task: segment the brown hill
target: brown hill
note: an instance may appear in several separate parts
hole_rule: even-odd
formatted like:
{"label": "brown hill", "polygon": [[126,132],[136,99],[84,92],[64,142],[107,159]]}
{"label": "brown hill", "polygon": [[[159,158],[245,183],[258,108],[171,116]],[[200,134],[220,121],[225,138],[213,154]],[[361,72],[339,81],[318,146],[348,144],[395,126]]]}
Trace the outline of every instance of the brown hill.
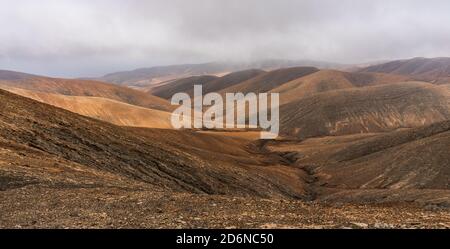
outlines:
{"label": "brown hill", "polygon": [[245,93],[252,92],[256,93],[267,92],[285,83],[293,80],[319,71],[317,68],[311,67],[295,67],[291,68],[287,68],[275,70],[269,72],[263,73],[257,76],[243,82],[221,90],[220,93],[232,93],[241,92]]}
{"label": "brown hill", "polygon": [[221,77],[209,76],[195,76],[181,79],[170,82],[161,86],[155,87],[148,91],[150,93],[167,99],[171,97],[174,93],[180,92],[184,92],[189,94],[189,95],[193,96],[193,88],[194,84],[201,84],[203,87],[203,95],[212,92],[217,92],[225,88],[235,85],[264,73],[265,72],[261,70],[252,69],[248,70],[240,71],[225,75]]}
{"label": "brown hill", "polygon": [[299,137],[306,137],[376,132],[382,132],[400,128],[415,127],[429,124],[450,118],[450,99],[447,91],[443,91],[440,87],[428,83],[414,82],[407,82],[368,87],[346,89],[321,93],[282,105],[280,109],[280,130],[285,135],[291,135]]}
{"label": "brown hill", "polygon": [[250,69],[248,70],[240,71],[231,73],[221,77],[209,82],[205,85],[203,87],[203,94],[206,94],[212,92],[218,92],[221,90],[235,85],[263,74],[265,73],[265,71],[254,69]]}
{"label": "brown hill", "polygon": [[331,70],[321,70],[321,71],[296,79],[271,90],[271,92],[280,93],[280,103],[282,104],[297,100],[303,97],[318,93],[355,87],[359,87],[390,83],[401,82],[409,80],[407,76],[392,75],[376,73],[354,73]]}
{"label": "brown hill", "polygon": [[9,189],[29,185],[41,185],[60,188],[71,187],[104,186],[105,184],[125,188],[136,186],[197,193],[247,195],[258,196],[287,196],[304,197],[306,193],[303,177],[308,177],[300,170],[279,164],[278,157],[250,153],[246,145],[249,140],[183,131],[124,128],[79,115],[42,103],[0,90],[0,180],[2,189]]}
{"label": "brown hill", "polygon": [[165,100],[155,96],[125,87],[110,84],[97,81],[87,80],[62,79],[31,75],[8,71],[0,71],[0,87],[3,86],[43,92],[60,94],[72,96],[88,96],[108,98],[130,104],[164,111],[173,110],[173,107]]}
{"label": "brown hill", "polygon": [[304,140],[280,141],[270,141],[265,147],[270,151],[276,151],[286,157],[298,167],[302,168],[309,172],[315,179],[311,186],[319,201],[371,203],[393,203],[406,202],[445,208],[450,207],[450,171],[448,167],[450,163],[450,155],[448,151],[450,144],[450,121],[448,120],[422,127],[400,130],[387,133],[356,134],[352,135],[311,138]]}
{"label": "brown hill", "polygon": [[108,74],[98,79],[102,81],[123,85],[131,86],[146,87],[161,83],[166,81],[190,77],[190,76],[213,75],[217,74],[221,75],[238,69],[225,63],[221,63],[211,62],[213,63],[193,64],[188,64],[164,66],[160,66],[148,68],[142,68],[130,71],[119,72]]}
{"label": "brown hill", "polygon": [[174,94],[183,92],[193,96],[194,85],[206,85],[210,82],[219,78],[215,76],[206,75],[204,76],[194,76],[177,80],[154,88],[150,90],[150,93],[156,96],[166,99],[170,99]]}
{"label": "brown hill", "polygon": [[404,60],[399,60],[381,64],[368,67],[360,70],[362,72],[375,72],[407,75],[416,77],[415,79],[439,84],[446,83],[450,83],[450,58],[446,57],[442,57],[440,58],[416,58]]}
{"label": "brown hill", "polygon": [[98,119],[118,125],[125,126],[156,128],[164,128],[168,129],[172,128],[170,120],[172,113],[136,106],[105,98],[97,97],[71,96],[33,91],[15,88],[8,88],[7,91],[26,97],[51,105],[65,109],[78,114]]}
{"label": "brown hill", "polygon": [[450,155],[447,151],[450,145],[450,121],[443,121],[423,127],[398,131],[382,134],[374,134],[345,141],[338,142],[341,146],[336,150],[328,151],[328,155],[322,155],[320,165],[316,170],[318,174],[322,176],[323,183],[328,186],[341,187],[352,189],[359,188],[388,188],[395,189],[399,188],[432,189],[450,189],[450,169],[446,166],[450,165]]}
{"label": "brown hill", "polygon": [[303,60],[286,60],[271,59],[267,60],[261,60],[250,62],[213,62],[197,64],[189,64],[162,66],[144,68],[128,71],[119,72],[108,74],[97,80],[123,85],[131,86],[141,88],[148,89],[163,82],[171,81],[177,79],[186,78],[192,76],[212,75],[221,76],[231,72],[253,69],[268,70],[274,70],[282,68],[295,67],[303,67],[334,68],[347,68],[348,66],[334,63],[317,61]]}
{"label": "brown hill", "polygon": [[450,120],[423,127],[384,134],[357,141],[334,153],[329,159],[327,163],[316,169],[317,175],[322,176],[319,184],[325,186],[352,189],[362,188],[369,189],[450,189],[450,154],[448,150],[450,146]]}

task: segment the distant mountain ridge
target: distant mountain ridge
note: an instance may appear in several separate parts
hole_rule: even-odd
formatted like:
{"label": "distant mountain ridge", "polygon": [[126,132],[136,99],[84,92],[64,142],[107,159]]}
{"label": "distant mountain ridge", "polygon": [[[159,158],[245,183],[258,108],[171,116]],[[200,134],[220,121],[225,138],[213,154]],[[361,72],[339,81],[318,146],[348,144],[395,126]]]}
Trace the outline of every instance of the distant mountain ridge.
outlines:
{"label": "distant mountain ridge", "polygon": [[142,68],[134,70],[111,73],[96,79],[98,80],[123,85],[139,87],[143,87],[158,84],[162,82],[169,81],[176,79],[189,77],[190,76],[213,75],[221,76],[233,72],[251,69],[270,70],[280,69],[281,68],[305,66],[323,68],[333,68],[338,69],[346,67],[346,65],[336,63],[307,60],[284,60],[272,59],[253,62],[213,62],[198,64],[187,64],[163,66],[159,66],[147,68]]}
{"label": "distant mountain ridge", "polygon": [[358,71],[362,72],[374,72],[396,74],[414,76],[417,80],[421,80],[430,82],[438,84],[443,84],[450,83],[450,57],[427,58],[419,57],[410,59],[390,61],[390,62],[380,64],[367,67]]}

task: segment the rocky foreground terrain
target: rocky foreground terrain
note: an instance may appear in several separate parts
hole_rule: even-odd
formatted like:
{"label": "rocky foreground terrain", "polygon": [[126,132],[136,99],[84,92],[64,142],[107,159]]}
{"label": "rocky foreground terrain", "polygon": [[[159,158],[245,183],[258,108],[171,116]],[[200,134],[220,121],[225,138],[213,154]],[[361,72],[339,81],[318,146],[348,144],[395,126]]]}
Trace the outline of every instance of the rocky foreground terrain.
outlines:
{"label": "rocky foreground terrain", "polygon": [[0,227],[7,228],[170,228],[353,228],[361,229],[372,228],[450,228],[450,211],[438,208],[432,205],[422,208],[405,204],[399,205],[351,205],[353,204],[307,202],[289,199],[269,199],[181,193],[174,193],[142,188],[132,189],[110,188],[74,188],[69,186],[57,188],[52,188],[37,186],[29,186],[0,192],[0,209]]}

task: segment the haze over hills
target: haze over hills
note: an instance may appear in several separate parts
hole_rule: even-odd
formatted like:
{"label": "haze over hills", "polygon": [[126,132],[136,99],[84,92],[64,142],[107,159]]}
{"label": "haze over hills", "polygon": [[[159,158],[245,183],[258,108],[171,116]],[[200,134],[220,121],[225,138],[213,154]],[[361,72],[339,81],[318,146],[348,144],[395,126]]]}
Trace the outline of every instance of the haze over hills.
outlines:
{"label": "haze over hills", "polygon": [[415,77],[417,80],[421,80],[430,82],[438,84],[443,84],[450,83],[450,57],[432,58],[428,58],[418,57],[414,58],[405,60],[398,60],[371,66],[365,68],[360,70],[362,72],[375,72],[397,74],[407,75]]}
{"label": "haze over hills", "polygon": [[155,96],[139,91],[128,88],[102,82],[89,80],[79,80],[52,78],[32,75],[16,72],[0,70],[0,87],[3,86],[43,92],[67,95],[72,96],[88,96],[108,98],[130,104],[153,109],[167,111],[173,110],[173,107],[167,101]]}
{"label": "haze over hills", "polygon": [[200,64],[189,64],[153,67],[149,68],[144,68],[133,70],[108,74],[102,77],[98,78],[98,80],[124,85],[138,87],[147,87],[176,79],[185,78],[192,76],[211,75],[221,76],[233,72],[251,69],[269,70],[291,67],[306,66],[324,68],[333,68],[340,69],[350,67],[348,66],[335,63],[306,60],[285,60],[271,59],[252,62],[212,62]]}

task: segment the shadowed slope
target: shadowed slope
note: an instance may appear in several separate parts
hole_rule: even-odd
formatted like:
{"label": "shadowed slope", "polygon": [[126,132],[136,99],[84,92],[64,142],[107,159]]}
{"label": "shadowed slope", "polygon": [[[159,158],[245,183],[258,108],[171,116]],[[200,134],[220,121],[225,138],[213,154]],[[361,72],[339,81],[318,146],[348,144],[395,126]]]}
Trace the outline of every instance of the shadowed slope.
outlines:
{"label": "shadowed slope", "polygon": [[375,72],[397,74],[401,74],[405,75],[414,76],[416,79],[430,82],[439,84],[444,83],[450,83],[450,58],[446,57],[439,58],[416,58],[405,60],[399,60],[381,64],[368,67],[360,70],[362,72]]}
{"label": "shadowed slope", "polygon": [[[88,169],[94,170],[96,175],[90,175],[92,184],[101,184],[104,174],[126,179],[142,184],[172,190],[186,191],[197,193],[251,195],[258,196],[286,196],[303,197],[305,193],[302,171],[279,164],[277,157],[249,153],[245,147],[248,140],[188,132],[130,128],[121,127],[78,115],[58,108],[0,90],[0,135],[1,139],[0,168],[1,183],[7,186],[20,186],[34,184],[44,184],[54,186],[65,186],[69,183],[74,186],[81,186],[77,178],[64,177],[66,173],[60,164],[66,162]],[[55,179],[52,172],[58,172]]]}
{"label": "shadowed slope", "polygon": [[280,69],[264,73],[243,82],[221,90],[220,93],[235,93],[239,92],[246,93],[252,92],[257,93],[267,92],[285,83],[298,78],[314,73],[318,71],[318,69],[313,67],[295,67],[293,68],[288,68]]}
{"label": "shadowed slope", "polygon": [[447,92],[436,86],[427,83],[413,82],[368,87],[347,89],[317,94],[280,106],[280,130],[285,135],[291,135],[299,137],[306,137],[389,131],[395,129],[407,127],[417,127],[450,118],[450,99]]}
{"label": "shadowed slope", "polygon": [[185,64],[179,65],[159,66],[139,69],[108,74],[98,79],[98,80],[145,89],[149,89],[160,83],[193,76],[212,75],[221,76],[231,72],[253,69],[268,70],[274,70],[282,68],[295,67],[302,67],[306,66],[310,67],[327,68],[346,68],[349,66],[328,62],[304,60],[289,60],[269,59],[250,62],[213,62],[198,64]]}
{"label": "shadowed slope", "polygon": [[212,92],[218,92],[223,89],[233,86],[240,83],[258,76],[263,74],[266,72],[265,71],[254,69],[249,69],[251,70],[240,71],[228,74],[212,81],[207,84],[203,86],[203,94],[206,94]]}
{"label": "shadowed slope", "polygon": [[315,170],[320,174],[324,176],[323,183],[332,186],[351,188],[386,188],[393,189],[404,188],[450,189],[450,120],[423,127],[389,133],[358,141],[330,156],[330,162],[334,161],[339,163],[329,163]]}
{"label": "shadowed slope", "polygon": [[206,85],[210,82],[219,78],[215,76],[205,75],[207,76],[194,76],[173,81],[164,85],[153,88],[150,93],[156,96],[166,99],[170,99],[174,94],[179,93],[187,93],[193,97],[193,93],[194,85]]}
{"label": "shadowed slope", "polygon": [[285,156],[299,167],[304,169],[314,176],[315,180],[312,184],[318,200],[323,201],[369,203],[415,203],[421,205],[431,205],[435,207],[450,208],[450,155],[447,150],[450,146],[450,121],[448,120],[427,126],[384,133],[359,134],[340,136],[332,136],[302,140],[280,141],[271,141],[265,147],[270,151],[275,151]]}
{"label": "shadowed slope", "polygon": [[179,92],[183,92],[188,93],[192,98],[193,94],[193,89],[194,85],[202,85],[203,95],[212,92],[217,92],[223,89],[240,83],[247,80],[255,77],[266,72],[260,70],[252,69],[250,70],[240,71],[232,73],[226,75],[221,77],[209,76],[195,76],[177,80],[174,81],[161,86],[156,87],[148,91],[149,93],[168,99],[174,94]]}

